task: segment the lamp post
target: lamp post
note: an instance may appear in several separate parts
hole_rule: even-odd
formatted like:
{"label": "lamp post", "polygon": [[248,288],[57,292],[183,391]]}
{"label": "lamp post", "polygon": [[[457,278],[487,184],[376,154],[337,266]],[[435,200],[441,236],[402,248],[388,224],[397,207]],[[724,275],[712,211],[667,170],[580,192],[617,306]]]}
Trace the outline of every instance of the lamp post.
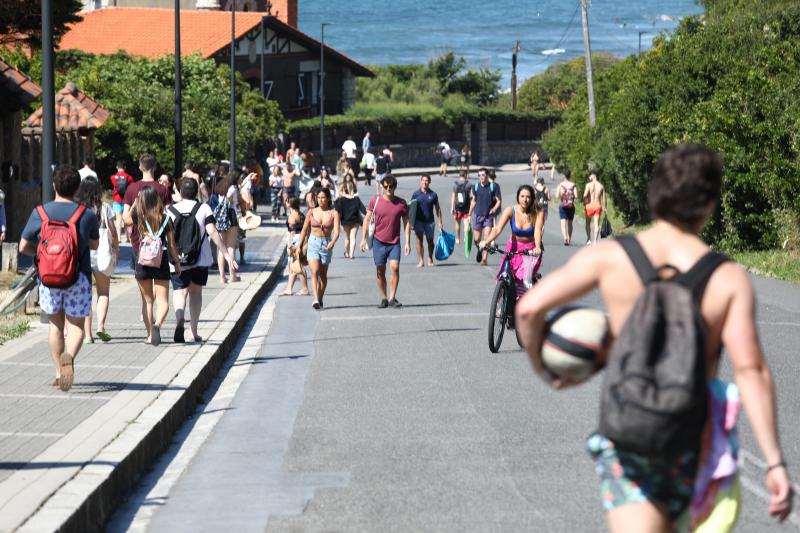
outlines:
{"label": "lamp post", "polygon": [[231,34],[230,57],[230,169],[234,170],[235,166],[236,144],[235,146],[236,122],[235,83],[235,48],[236,44],[235,31],[236,0],[231,0]]}
{"label": "lamp post", "polygon": [[180,32],[180,0],[175,0],[174,7],[175,12],[174,16],[175,22],[175,72],[174,76],[175,120],[175,130],[174,134],[175,148],[174,162],[175,166],[175,171],[174,175],[176,179],[182,175],[183,158],[182,147],[182,96],[181,63]]}
{"label": "lamp post", "polygon": [[518,53],[520,52],[520,41],[516,40],[515,44],[512,50],[512,72],[511,81],[512,111],[516,111],[517,105],[517,78],[516,74],[517,60]]}
{"label": "lamp post", "polygon": [[637,57],[641,55],[641,51],[642,37],[643,34],[648,34],[648,32],[644,31],[638,31],[638,52]]}
{"label": "lamp post", "polygon": [[324,166],[324,105],[325,101],[324,82],[325,75],[324,66],[324,35],[326,26],[332,25],[332,23],[322,22],[321,25],[321,35],[320,58],[320,76],[319,80],[320,88],[319,92],[320,106],[320,166]]}
{"label": "lamp post", "polygon": [[42,10],[41,18],[42,34],[42,106],[43,110],[42,125],[42,152],[41,165],[42,187],[42,203],[54,200],[54,193],[52,179],[53,167],[55,160],[55,104],[54,71],[53,26],[52,15],[52,0],[42,0],[41,6]]}

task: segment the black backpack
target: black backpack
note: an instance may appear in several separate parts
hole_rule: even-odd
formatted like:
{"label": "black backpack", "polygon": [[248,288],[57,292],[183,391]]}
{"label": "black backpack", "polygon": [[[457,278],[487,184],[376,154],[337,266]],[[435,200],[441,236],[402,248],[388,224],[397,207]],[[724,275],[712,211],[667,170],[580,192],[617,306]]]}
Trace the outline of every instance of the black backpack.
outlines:
{"label": "black backpack", "polygon": [[548,205],[548,201],[546,193],[544,189],[540,190],[535,188],[535,199],[537,206],[541,209],[546,209]]}
{"label": "black backpack", "polygon": [[190,213],[182,213],[173,206],[170,206],[169,209],[175,217],[174,224],[174,234],[176,246],[181,266],[191,266],[196,264],[199,258],[201,251],[201,247],[206,235],[201,230],[200,224],[196,219],[196,215],[201,206],[201,202],[196,202]]}
{"label": "black backpack", "polygon": [[[467,180],[463,184],[456,182],[456,197],[455,210],[461,212],[465,212],[469,210],[470,202],[471,202],[470,195],[470,184]],[[464,200],[462,202],[458,202],[459,196]]]}
{"label": "black backpack", "polygon": [[728,260],[726,256],[713,252],[706,254],[688,271],[663,281],[634,236],[625,236],[617,239],[633,263],[645,288],[635,304],[608,356],[602,391],[599,433],[610,439],[618,448],[649,456],[674,456],[687,451],[698,449],[708,410],[706,363],[706,325],[700,313],[700,303],[707,281],[716,268]]}
{"label": "black backpack", "polygon": [[389,158],[383,154],[376,158],[376,172],[379,174],[384,174],[388,173],[390,169]]}
{"label": "black backpack", "polygon": [[118,174],[114,177],[116,185],[116,191],[120,197],[124,197],[128,187],[128,181],[126,175]]}

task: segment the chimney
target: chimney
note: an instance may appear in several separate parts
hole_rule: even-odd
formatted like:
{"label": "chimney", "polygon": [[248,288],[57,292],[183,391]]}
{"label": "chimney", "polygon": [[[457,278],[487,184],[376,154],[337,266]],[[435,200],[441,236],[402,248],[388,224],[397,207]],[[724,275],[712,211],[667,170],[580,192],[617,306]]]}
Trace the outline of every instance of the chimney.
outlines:
{"label": "chimney", "polygon": [[271,13],[283,22],[295,28],[298,28],[298,0],[270,0],[271,8]]}

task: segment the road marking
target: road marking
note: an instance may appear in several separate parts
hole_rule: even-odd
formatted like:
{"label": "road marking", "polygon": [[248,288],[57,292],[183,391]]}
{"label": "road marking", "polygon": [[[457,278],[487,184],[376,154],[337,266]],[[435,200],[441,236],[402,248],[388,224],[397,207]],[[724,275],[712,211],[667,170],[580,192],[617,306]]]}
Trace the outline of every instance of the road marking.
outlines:
{"label": "road marking", "polygon": [[[130,365],[112,365],[90,364],[80,364],[80,368],[112,369],[120,369],[143,370],[146,366]],[[17,362],[12,361],[0,361],[0,366],[16,366],[39,367],[53,367],[52,363]]]}
{"label": "road marking", "polygon": [[91,400],[104,401],[111,400],[113,396],[108,396],[81,394],[80,395],[74,394],[64,395],[66,394],[27,394],[5,393],[0,393],[0,398],[17,398],[34,399],[81,400]]}
{"label": "road marking", "polygon": [[[767,463],[762,460],[750,452],[742,448],[740,451],[742,458],[744,462],[749,461],[755,466],[760,469],[766,471]],[[800,495],[800,486],[796,483],[791,484],[794,488],[795,494]]]}
{"label": "road marking", "polygon": [[796,322],[781,322],[761,321],[757,321],[757,324],[761,325],[780,326],[796,327],[800,327],[800,323]]}
{"label": "road marking", "polygon": [[[391,318],[392,320],[401,319],[431,318],[448,317],[461,317],[488,316],[488,312],[458,312],[454,313],[426,313],[402,315],[396,314],[385,314],[386,318]],[[376,315],[372,314],[373,315],[339,316],[327,315],[320,317],[320,321],[348,321],[367,320],[374,319]],[[382,318],[385,315],[381,314]]]}
{"label": "road marking", "polygon": [[20,432],[0,432],[0,437],[16,437],[35,438],[39,437],[44,438],[58,438],[63,437],[66,433],[42,433]]}

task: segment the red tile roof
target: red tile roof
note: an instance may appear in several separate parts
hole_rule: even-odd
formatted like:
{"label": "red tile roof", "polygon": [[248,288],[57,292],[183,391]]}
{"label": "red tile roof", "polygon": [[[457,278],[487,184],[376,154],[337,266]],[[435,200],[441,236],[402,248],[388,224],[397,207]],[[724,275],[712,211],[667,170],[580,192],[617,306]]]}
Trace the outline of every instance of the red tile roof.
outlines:
{"label": "red tile roof", "polygon": [[[73,25],[60,41],[60,50],[78,49],[95,54],[113,54],[122,49],[131,55],[155,58],[174,53],[174,10],[158,8],[127,8],[109,7],[84,13],[82,21]],[[208,59],[222,48],[230,44],[231,30],[231,14],[225,11],[181,10],[181,53],[186,56],[197,52]],[[250,12],[236,12],[236,35],[239,39],[258,24],[266,13]]]}
{"label": "red tile roof", "polygon": [[[61,50],[76,49],[95,54],[112,54],[122,50],[132,55],[155,58],[174,53],[174,10],[159,8],[131,8],[110,7],[83,13],[83,21],[74,24],[62,38],[59,46]],[[209,58],[230,45],[231,29],[231,15],[228,11],[200,10],[181,10],[181,55],[200,53],[203,57]],[[266,22],[269,27],[287,33],[307,46],[319,50],[320,45],[318,41],[277,18],[261,12],[236,12],[236,38],[240,39],[261,23],[262,17],[267,17]],[[341,53],[327,46],[326,54],[348,65],[356,75],[373,77],[373,72]]]}
{"label": "red tile roof", "polygon": [[[107,120],[110,114],[106,109],[79,90],[73,82],[69,82],[56,95],[55,109],[56,113],[56,130],[93,129],[101,127]],[[24,123],[29,127],[42,127],[43,109],[39,107]]]}
{"label": "red tile roof", "polygon": [[29,104],[41,95],[42,91],[41,87],[21,72],[0,58],[0,93],[3,97],[3,105],[2,107],[15,110]]}

